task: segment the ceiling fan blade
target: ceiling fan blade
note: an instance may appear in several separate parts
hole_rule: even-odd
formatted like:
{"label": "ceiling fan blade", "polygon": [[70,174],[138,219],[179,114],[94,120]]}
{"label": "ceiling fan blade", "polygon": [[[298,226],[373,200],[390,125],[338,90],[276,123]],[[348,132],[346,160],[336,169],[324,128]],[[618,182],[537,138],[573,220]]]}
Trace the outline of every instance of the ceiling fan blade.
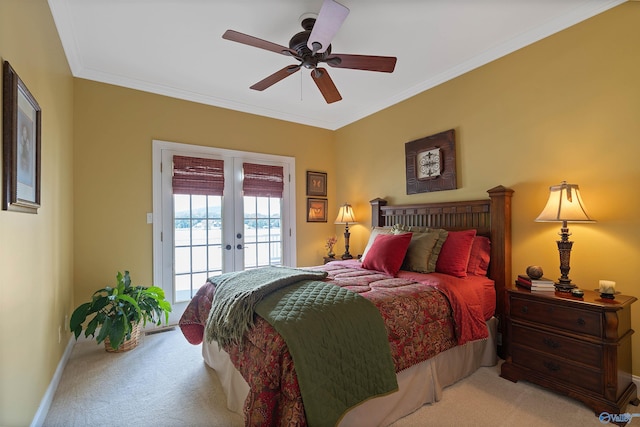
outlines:
{"label": "ceiling fan blade", "polygon": [[297,56],[298,53],[289,48],[261,39],[245,34],[232,30],[228,30],[223,34],[222,38],[228,40],[263,49],[289,56]]}
{"label": "ceiling fan blade", "polygon": [[341,54],[333,54],[324,61],[329,65],[333,67],[382,72],[390,73],[394,71],[397,59],[396,57],[362,55]]}
{"label": "ceiling fan blade", "polygon": [[326,69],[322,68],[317,68],[311,71],[311,76],[325,99],[328,104],[341,100],[342,98]]}
{"label": "ceiling fan blade", "polygon": [[260,81],[251,86],[250,89],[262,91],[268,88],[274,84],[295,73],[300,70],[300,65],[291,65],[282,69]]}
{"label": "ceiling fan blade", "polygon": [[333,0],[325,0],[321,8],[308,40],[307,43],[308,48],[315,54],[316,52],[323,53],[328,47],[349,13],[349,9],[341,4]]}

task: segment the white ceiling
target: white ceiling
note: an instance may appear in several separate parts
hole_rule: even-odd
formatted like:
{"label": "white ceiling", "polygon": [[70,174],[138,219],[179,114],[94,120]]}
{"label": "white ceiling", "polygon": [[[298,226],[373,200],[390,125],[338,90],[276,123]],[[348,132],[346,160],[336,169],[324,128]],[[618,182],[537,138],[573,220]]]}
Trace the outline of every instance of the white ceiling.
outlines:
{"label": "white ceiling", "polygon": [[626,0],[340,0],[351,12],[331,44],[334,53],[392,56],[399,58],[393,74],[326,67],[344,100],[327,105],[305,68],[262,92],[250,90],[249,86],[289,64],[298,64],[295,59],[257,48],[222,39],[222,34],[230,28],[286,47],[292,35],[302,30],[298,19],[305,13],[318,13],[323,0],[48,0],[73,76],[283,120],[334,130],[374,113],[622,3]]}

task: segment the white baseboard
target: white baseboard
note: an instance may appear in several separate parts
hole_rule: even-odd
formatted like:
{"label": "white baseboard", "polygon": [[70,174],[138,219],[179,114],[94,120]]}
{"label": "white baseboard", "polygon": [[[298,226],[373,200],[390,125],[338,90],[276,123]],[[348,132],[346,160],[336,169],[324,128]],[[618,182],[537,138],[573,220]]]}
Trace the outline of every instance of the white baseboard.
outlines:
{"label": "white baseboard", "polygon": [[76,341],[72,334],[70,338],[62,357],[57,367],[53,377],[42,399],[38,409],[29,427],[39,427],[43,425],[51,405],[54,396],[62,376],[65,367],[70,357],[71,353]]}

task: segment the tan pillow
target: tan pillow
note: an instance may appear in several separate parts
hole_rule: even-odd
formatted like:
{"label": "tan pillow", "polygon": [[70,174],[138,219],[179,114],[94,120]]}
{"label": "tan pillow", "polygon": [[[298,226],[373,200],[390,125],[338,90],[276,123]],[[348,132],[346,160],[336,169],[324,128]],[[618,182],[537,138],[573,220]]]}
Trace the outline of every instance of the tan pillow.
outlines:
{"label": "tan pillow", "polygon": [[432,229],[424,227],[408,227],[400,225],[393,226],[394,234],[400,234],[408,232],[414,232],[402,266],[403,270],[425,273],[430,273],[436,271],[436,263],[442,247],[447,237],[448,231],[441,229]]}
{"label": "tan pillow", "polygon": [[407,226],[407,225],[400,224],[396,224],[391,227],[391,229],[395,234],[399,234],[399,232],[418,232],[422,233],[431,230],[429,227]]}
{"label": "tan pillow", "polygon": [[367,254],[374,242],[376,237],[381,234],[394,234],[390,228],[374,227],[371,231],[371,233],[367,244],[360,259],[360,261],[364,261],[365,258]]}

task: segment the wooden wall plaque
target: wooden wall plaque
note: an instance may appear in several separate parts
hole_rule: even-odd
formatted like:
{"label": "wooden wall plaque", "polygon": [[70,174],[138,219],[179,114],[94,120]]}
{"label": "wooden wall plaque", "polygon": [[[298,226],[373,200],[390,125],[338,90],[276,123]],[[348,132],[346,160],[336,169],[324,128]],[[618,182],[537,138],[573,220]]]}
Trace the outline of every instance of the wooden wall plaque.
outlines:
{"label": "wooden wall plaque", "polygon": [[409,142],[405,144],[406,168],[406,186],[407,194],[412,194],[457,189],[456,169],[455,130],[451,129],[437,134]]}

